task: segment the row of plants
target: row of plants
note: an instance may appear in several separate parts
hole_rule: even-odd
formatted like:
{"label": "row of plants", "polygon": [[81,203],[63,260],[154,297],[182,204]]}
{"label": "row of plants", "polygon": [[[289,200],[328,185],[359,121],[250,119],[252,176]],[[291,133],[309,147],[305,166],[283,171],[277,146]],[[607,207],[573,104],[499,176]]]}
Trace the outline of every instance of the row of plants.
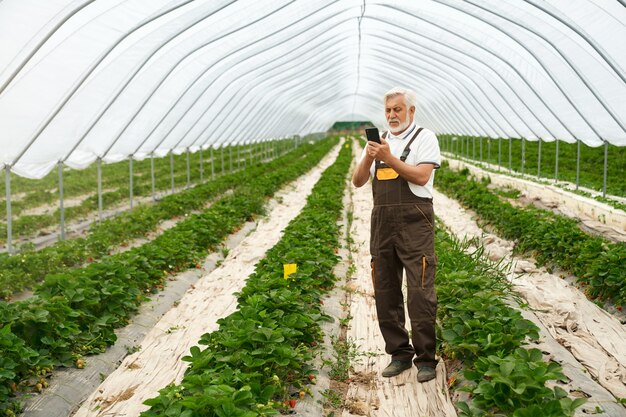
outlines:
{"label": "row of plants", "polygon": [[585,294],[592,299],[613,301],[620,310],[626,302],[626,246],[623,242],[613,243],[597,236],[589,235],[579,228],[577,220],[530,206],[526,207],[515,207],[488,189],[489,178],[479,181],[470,177],[467,169],[457,172],[450,170],[444,162],[443,167],[437,174],[437,185],[442,191],[476,212],[482,224],[490,226],[502,237],[516,242],[515,249],[516,253],[529,253],[534,256],[537,262],[550,268],[555,265],[574,274],[582,287],[586,287]]}
{"label": "row of plants", "polygon": [[[12,200],[12,232],[15,237],[25,238],[34,236],[42,230],[59,224],[60,208],[41,214],[20,214],[26,209],[49,204],[58,204],[58,172],[54,170],[42,180],[30,180],[12,175],[11,191],[15,195],[24,194],[23,198]],[[97,187],[97,167],[93,165],[82,171],[68,169],[64,170],[64,195],[66,199],[78,196],[86,196],[79,205],[65,208],[64,214],[66,221],[82,218],[98,210],[98,196],[94,191]],[[278,144],[234,146],[215,151],[212,164],[209,151],[203,151],[203,181],[211,176],[211,169],[215,173],[224,173],[263,158],[270,147]],[[107,191],[102,193],[103,209],[114,207],[129,199],[129,171],[128,160],[116,163],[102,165],[102,188]],[[133,195],[139,197],[149,196],[152,192],[151,177],[151,163],[149,159],[133,162]],[[155,174],[155,191],[160,192],[171,190],[170,157],[154,158]],[[174,155],[174,183],[179,187],[187,184],[187,154]],[[200,183],[200,152],[189,153],[190,181]],[[6,205],[2,193],[0,204],[0,243],[6,243]],[[277,145],[282,151],[291,147],[291,141],[284,141]]]}
{"label": "row of plants", "polygon": [[84,366],[82,355],[100,352],[116,341],[114,329],[126,324],[149,293],[156,291],[164,286],[169,275],[194,266],[226,238],[246,221],[263,212],[266,199],[286,183],[301,175],[318,163],[334,139],[313,145],[311,151],[297,158],[297,163],[274,166],[236,189],[216,201],[207,209],[199,214],[190,215],[148,243],[121,253],[106,257],[85,267],[47,276],[44,282],[35,288],[35,294],[26,300],[13,303],[0,302],[0,412],[8,416],[19,410],[21,405],[14,398],[15,393],[34,388],[39,389],[54,366]]}
{"label": "row of plants", "polygon": [[[241,417],[266,416],[287,413],[296,406],[297,401],[307,395],[309,384],[315,383],[316,373],[312,366],[313,359],[319,350],[318,344],[322,339],[320,322],[328,318],[321,311],[322,297],[334,284],[333,266],[337,263],[340,229],[337,222],[342,210],[342,199],[351,158],[351,147],[347,145],[341,151],[335,164],[326,170],[308,198],[306,206],[284,231],[281,241],[268,251],[265,258],[256,265],[255,271],[247,280],[245,287],[237,294],[238,308],[233,314],[218,320],[219,330],[203,335],[199,343],[204,347],[193,347],[185,360],[189,362],[189,367],[180,385],[171,385],[161,390],[159,396],[144,402],[152,408],[142,413],[142,417],[163,416],[191,417],[234,416]],[[284,263],[297,263],[297,272],[286,279],[282,276]]]}
{"label": "row of plants", "polygon": [[545,361],[540,350],[528,346],[528,342],[538,339],[538,328],[531,322],[523,318],[520,312],[510,307],[506,300],[516,298],[502,270],[502,265],[484,261],[482,247],[468,254],[469,242],[460,242],[439,228],[436,233],[436,250],[439,260],[437,274],[439,350],[449,366],[456,369],[462,364],[462,370],[451,374],[447,382],[451,388],[470,393],[470,400],[455,403],[461,417],[503,416],[524,417],[564,417],[573,415],[575,409],[584,403],[584,399],[570,399],[566,391],[555,384],[553,388],[547,387],[546,381],[567,381],[559,364]]}
{"label": "row of plants", "polygon": [[[442,150],[465,158],[497,165],[499,161],[503,169],[511,169],[518,173],[522,173],[522,140],[494,139],[483,137],[459,137],[455,135],[439,135],[439,142]],[[557,177],[559,181],[565,181],[576,184],[577,144],[559,141],[558,148],[558,177],[556,173],[556,159],[557,153],[556,142],[541,142],[541,153],[540,170],[541,178],[550,179]],[[581,186],[601,191],[603,186],[604,147],[590,147],[581,143],[580,148],[580,163],[579,182]],[[609,145],[608,149],[607,184],[607,194],[626,197],[626,178],[622,173],[626,168],[626,147],[621,147]],[[524,167],[523,172],[529,176],[537,177],[539,162],[539,141],[524,141]],[[509,145],[511,149],[511,157],[509,160]],[[482,156],[480,151],[482,143]]]}
{"label": "row of plants", "polygon": [[[155,229],[160,222],[200,209],[212,198],[227,190],[244,185],[267,170],[271,170],[298,162],[293,156],[307,154],[314,148],[312,144],[305,144],[285,156],[266,164],[256,164],[234,173],[220,176],[214,180],[163,198],[155,204],[141,206],[100,223],[94,223],[88,232],[87,236],[58,242],[52,246],[39,250],[31,246],[25,248],[17,255],[0,254],[0,296],[8,300],[15,293],[31,287],[49,274],[61,272],[74,267],[98,260],[110,254],[112,249],[132,239],[144,236]],[[319,152],[327,151],[332,144],[328,143],[316,145]]]}

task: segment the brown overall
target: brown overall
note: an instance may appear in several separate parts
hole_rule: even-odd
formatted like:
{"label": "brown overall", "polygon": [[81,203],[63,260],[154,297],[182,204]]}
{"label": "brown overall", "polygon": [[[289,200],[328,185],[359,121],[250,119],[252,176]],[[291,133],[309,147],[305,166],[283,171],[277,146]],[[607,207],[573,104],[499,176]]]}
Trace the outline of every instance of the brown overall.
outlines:
{"label": "brown overall", "polygon": [[[434,283],[436,263],[434,251],[434,216],[432,200],[414,195],[407,182],[393,170],[380,161],[376,161],[373,183],[373,194],[374,204],[371,220],[371,233],[370,250],[372,257],[372,274],[379,325],[386,344],[386,352],[392,356],[392,360],[412,360],[415,354],[414,364],[419,365],[435,366],[437,362],[435,358],[435,321],[437,301]],[[404,301],[402,291],[403,267],[407,274],[408,298],[407,304],[411,327],[411,345],[405,325]],[[420,133],[421,127],[411,139],[405,148],[401,160],[405,160],[411,144]]]}

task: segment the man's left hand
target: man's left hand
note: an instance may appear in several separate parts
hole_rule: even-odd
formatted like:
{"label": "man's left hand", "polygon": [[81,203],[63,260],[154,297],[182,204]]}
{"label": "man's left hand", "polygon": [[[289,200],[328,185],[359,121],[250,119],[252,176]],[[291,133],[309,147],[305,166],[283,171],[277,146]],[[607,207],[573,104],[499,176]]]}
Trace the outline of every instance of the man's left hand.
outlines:
{"label": "man's left hand", "polygon": [[387,163],[392,156],[388,142],[383,138],[381,138],[381,144],[374,142],[368,142],[368,154],[375,159]]}

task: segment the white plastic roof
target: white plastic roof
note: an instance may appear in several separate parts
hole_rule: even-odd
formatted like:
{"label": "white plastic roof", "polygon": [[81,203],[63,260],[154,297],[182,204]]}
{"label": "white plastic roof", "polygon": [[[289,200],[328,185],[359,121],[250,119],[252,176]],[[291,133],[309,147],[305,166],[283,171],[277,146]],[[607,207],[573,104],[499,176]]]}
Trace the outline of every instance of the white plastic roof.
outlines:
{"label": "white plastic roof", "polygon": [[40,179],[60,161],[78,169],[99,158],[113,162],[130,156],[137,158],[234,143],[244,143],[327,130],[336,120],[369,120],[384,127],[381,95],[393,86],[407,86],[418,91],[417,122],[439,133],[583,142],[593,147],[605,143],[626,146],[626,3],[622,0],[406,0],[402,1],[340,0],[1,0],[0,5],[0,162],[19,175]]}

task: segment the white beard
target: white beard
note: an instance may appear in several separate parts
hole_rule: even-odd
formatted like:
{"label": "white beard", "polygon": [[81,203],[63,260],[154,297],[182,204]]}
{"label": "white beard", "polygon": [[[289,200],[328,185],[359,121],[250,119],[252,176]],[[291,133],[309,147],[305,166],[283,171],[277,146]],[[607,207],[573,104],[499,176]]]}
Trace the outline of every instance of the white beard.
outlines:
{"label": "white beard", "polygon": [[399,133],[405,130],[410,124],[410,119],[407,114],[407,116],[406,119],[402,122],[395,128],[391,128],[393,127],[389,126],[390,131],[394,134]]}

